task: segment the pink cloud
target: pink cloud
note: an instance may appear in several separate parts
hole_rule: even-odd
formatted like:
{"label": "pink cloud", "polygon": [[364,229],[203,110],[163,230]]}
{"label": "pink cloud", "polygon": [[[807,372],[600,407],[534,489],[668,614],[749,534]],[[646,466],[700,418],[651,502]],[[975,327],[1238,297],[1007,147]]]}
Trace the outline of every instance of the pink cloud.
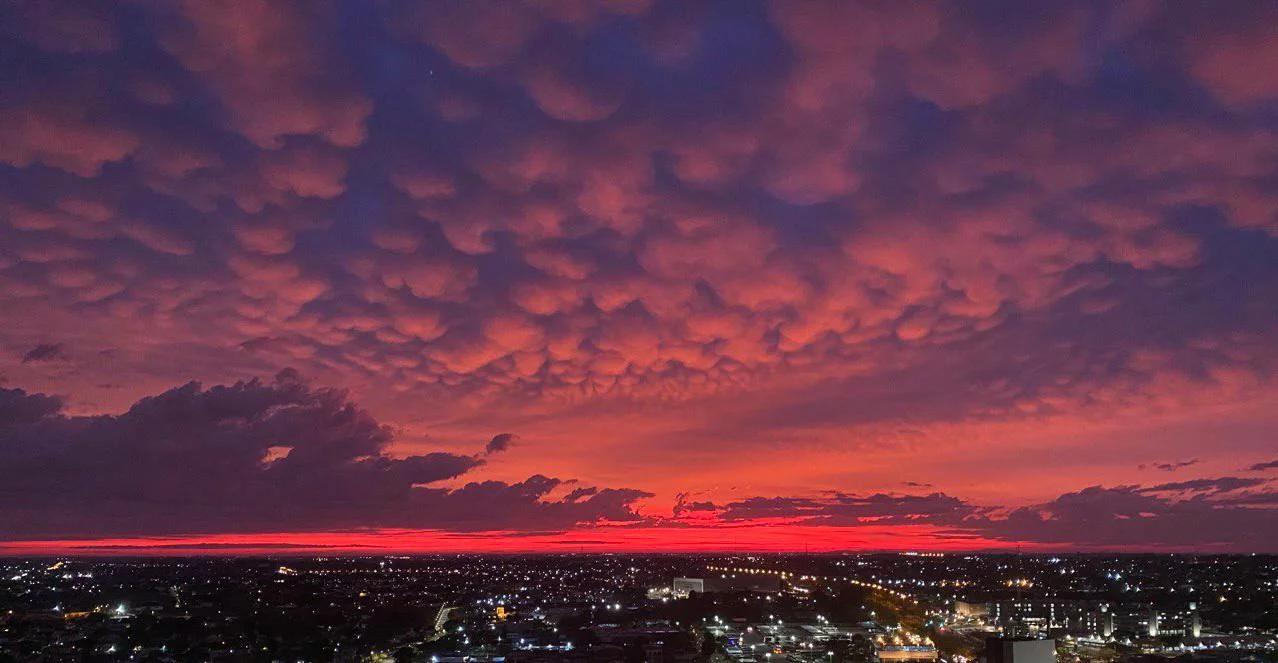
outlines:
{"label": "pink cloud", "polygon": [[323,36],[337,30],[337,18],[332,2],[273,2],[253,0],[238,5],[235,12],[227,12],[219,3],[202,0],[184,0],[164,16],[161,42],[189,71],[205,79],[216,91],[229,116],[229,125],[262,148],[277,148],[284,137],[294,135],[316,135],[336,146],[350,147],[362,143],[365,137],[364,121],[372,107],[335,68],[338,61],[331,56]]}

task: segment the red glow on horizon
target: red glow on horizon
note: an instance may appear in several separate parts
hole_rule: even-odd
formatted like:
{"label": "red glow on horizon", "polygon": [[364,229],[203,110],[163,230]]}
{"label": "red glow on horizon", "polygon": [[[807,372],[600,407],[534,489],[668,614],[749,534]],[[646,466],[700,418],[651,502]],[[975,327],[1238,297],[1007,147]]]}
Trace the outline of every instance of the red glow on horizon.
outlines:
{"label": "red glow on horizon", "polygon": [[[219,534],[164,537],[127,537],[73,540],[21,541],[0,543],[0,556],[101,556],[361,554],[448,553],[587,553],[840,552],[914,551],[957,552],[1004,550],[1016,547],[1016,543],[950,533],[931,526],[899,526],[819,527],[789,526],[701,527],[603,527],[556,533],[529,534],[509,531],[462,533],[440,531],[383,529],[355,531],[252,534]],[[1030,543],[1030,549],[1044,548]]]}

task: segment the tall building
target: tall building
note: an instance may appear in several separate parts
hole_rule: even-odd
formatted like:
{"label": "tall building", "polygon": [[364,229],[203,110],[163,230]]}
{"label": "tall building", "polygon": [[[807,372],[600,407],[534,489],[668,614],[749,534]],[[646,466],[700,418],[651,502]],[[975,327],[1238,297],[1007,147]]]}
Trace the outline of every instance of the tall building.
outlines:
{"label": "tall building", "polygon": [[1189,602],[1185,608],[1159,610],[1158,606],[1149,606],[1146,624],[1146,633],[1149,637],[1166,636],[1177,636],[1197,638],[1201,637],[1202,623],[1195,602]]}
{"label": "tall building", "polygon": [[1106,604],[1102,604],[1099,608],[1098,612],[1097,625],[1099,628],[1099,635],[1106,638],[1113,636],[1115,629],[1115,619],[1114,614]]}

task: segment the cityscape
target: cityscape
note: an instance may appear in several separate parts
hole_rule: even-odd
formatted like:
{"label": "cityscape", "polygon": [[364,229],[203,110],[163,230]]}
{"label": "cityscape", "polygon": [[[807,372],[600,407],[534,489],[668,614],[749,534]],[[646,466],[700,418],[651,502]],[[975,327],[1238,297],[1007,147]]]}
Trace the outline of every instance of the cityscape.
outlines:
{"label": "cityscape", "polygon": [[903,553],[826,555],[562,555],[99,559],[9,560],[0,563],[0,661],[62,662],[285,661],[480,663],[767,663],[976,662],[1027,663],[1148,661],[1152,655],[1182,662],[1278,661],[1278,556],[942,554]]}

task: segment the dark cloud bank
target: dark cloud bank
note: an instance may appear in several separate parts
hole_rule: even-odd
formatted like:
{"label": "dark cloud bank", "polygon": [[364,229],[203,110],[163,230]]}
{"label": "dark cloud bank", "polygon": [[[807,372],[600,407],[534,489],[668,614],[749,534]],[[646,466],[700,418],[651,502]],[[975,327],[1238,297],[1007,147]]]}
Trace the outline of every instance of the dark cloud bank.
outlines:
{"label": "dark cloud bank", "polygon": [[438,452],[395,459],[383,452],[393,434],[338,390],[313,388],[286,373],[271,382],[251,381],[209,388],[191,383],[140,401],[124,414],[84,417],[64,415],[60,398],[0,388],[0,538],[9,539],[241,532],[302,531],[363,527],[446,529],[457,531],[521,529],[564,529],[601,520],[638,521],[629,505],[647,493],[631,490],[577,488],[560,499],[548,496],[566,482],[538,475],[514,484],[492,481],[472,482],[451,490],[433,486],[441,481],[458,478],[485,462],[482,457]]}
{"label": "dark cloud bank", "polygon": [[384,452],[393,434],[339,390],[313,387],[288,370],[269,382],[254,380],[207,388],[193,382],[142,400],[120,415],[69,416],[60,398],[0,388],[0,539],[13,540],[183,534],[306,531],[388,527],[470,532],[493,531],[559,532],[604,521],[651,527],[702,525],[795,524],[804,526],[933,525],[954,534],[1086,548],[1137,546],[1266,551],[1278,544],[1278,491],[1273,476],[1199,479],[1148,486],[1090,487],[1039,505],[1009,510],[975,505],[939,492],[921,495],[828,493],[815,497],[753,497],[720,505],[679,495],[671,520],[636,513],[635,502],[651,495],[639,489],[586,487],[537,474],[519,483],[479,481],[448,489],[434,484],[464,476],[504,449],[514,436],[503,432],[489,441],[483,454],[466,455],[438,452],[395,459]]}

